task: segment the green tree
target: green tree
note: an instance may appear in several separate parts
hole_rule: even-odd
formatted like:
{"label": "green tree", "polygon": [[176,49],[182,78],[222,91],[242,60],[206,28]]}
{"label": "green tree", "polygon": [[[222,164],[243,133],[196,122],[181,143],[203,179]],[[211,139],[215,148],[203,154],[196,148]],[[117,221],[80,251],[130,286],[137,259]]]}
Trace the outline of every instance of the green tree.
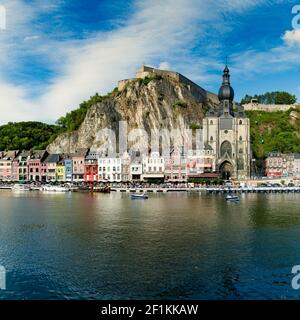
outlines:
{"label": "green tree", "polygon": [[296,103],[298,101],[297,100],[296,96],[290,93],[284,91],[280,92],[281,91],[278,91],[274,92],[267,92],[263,94],[259,95],[256,94],[253,96],[246,94],[244,98],[243,98],[240,103],[245,104],[250,103],[252,99],[257,99],[260,104],[276,104],[278,105],[283,104],[287,104],[287,105]]}

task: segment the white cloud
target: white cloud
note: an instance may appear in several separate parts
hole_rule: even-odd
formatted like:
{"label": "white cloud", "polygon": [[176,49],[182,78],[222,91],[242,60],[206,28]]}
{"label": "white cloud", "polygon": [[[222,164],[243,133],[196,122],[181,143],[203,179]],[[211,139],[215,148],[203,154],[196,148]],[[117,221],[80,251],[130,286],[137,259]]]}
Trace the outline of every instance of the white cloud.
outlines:
{"label": "white cloud", "polygon": [[[21,63],[20,58],[15,52],[33,52],[38,55],[56,72],[50,84],[39,86],[41,93],[36,99],[29,98],[31,90],[27,84],[17,87],[12,83],[7,81],[4,73],[0,74],[0,100],[1,122],[27,120],[34,120],[53,121],[66,112],[75,108],[80,102],[96,92],[103,94],[112,89],[118,80],[133,76],[135,71],[143,62],[147,64],[156,63],[163,68],[174,69],[184,72],[187,76],[194,75],[193,80],[209,80],[212,76],[205,76],[205,71],[214,67],[219,66],[216,62],[216,50],[212,50],[210,59],[200,57],[196,59],[190,53],[195,40],[205,38],[207,28],[212,28],[212,22],[219,21],[226,10],[232,10],[241,11],[264,2],[258,1],[219,0],[214,2],[201,0],[167,0],[137,1],[134,13],[119,29],[109,32],[96,34],[88,39],[73,41],[54,41],[51,36],[31,24],[32,20],[40,11],[50,9],[37,0],[37,6],[29,6],[20,0],[8,0],[5,4],[9,13],[8,18],[8,31],[0,41],[1,62],[9,69],[15,63]],[[17,42],[19,50],[13,50]],[[15,16],[15,12],[23,12]],[[23,41],[25,39],[34,41]]]}
{"label": "white cloud", "polygon": [[171,68],[171,67],[169,63],[164,61],[165,62],[161,62],[158,67],[159,69],[164,70],[170,70]]}
{"label": "white cloud", "polygon": [[296,29],[294,30],[286,31],[282,38],[288,46],[295,46],[295,45],[299,46],[300,44],[300,29]]}
{"label": "white cloud", "polygon": [[26,36],[24,39],[24,41],[27,41],[36,40],[40,38],[40,36],[34,35],[32,36]]}

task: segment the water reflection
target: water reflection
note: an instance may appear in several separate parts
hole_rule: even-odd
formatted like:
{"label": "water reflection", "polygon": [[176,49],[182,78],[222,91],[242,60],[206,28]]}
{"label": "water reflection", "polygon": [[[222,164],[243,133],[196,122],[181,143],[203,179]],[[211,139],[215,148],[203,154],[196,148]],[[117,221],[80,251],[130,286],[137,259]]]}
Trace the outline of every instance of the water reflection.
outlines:
{"label": "water reflection", "polygon": [[300,262],[300,215],[298,211],[299,195],[243,195],[239,204],[227,203],[222,196],[201,194],[153,194],[148,201],[132,201],[127,194],[70,194],[14,193],[6,191],[0,193],[0,264],[5,266],[8,272],[7,291],[0,292],[0,298],[13,299],[125,299],[129,298],[162,299],[223,299],[298,298],[298,293],[290,288],[290,268]]}

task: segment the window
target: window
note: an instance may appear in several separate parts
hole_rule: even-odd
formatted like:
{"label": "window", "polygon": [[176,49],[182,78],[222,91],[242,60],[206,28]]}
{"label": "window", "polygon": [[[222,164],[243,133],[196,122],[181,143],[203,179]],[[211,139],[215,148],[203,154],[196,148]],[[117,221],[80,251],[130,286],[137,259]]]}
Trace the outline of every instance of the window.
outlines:
{"label": "window", "polygon": [[210,140],[211,141],[213,141],[213,137],[211,135]]}
{"label": "window", "polygon": [[210,125],[213,125],[213,120],[211,120],[210,123]]}
{"label": "window", "polygon": [[228,141],[224,141],[222,144],[220,149],[221,157],[225,156],[227,153],[229,157],[232,157],[232,147],[230,142]]}
{"label": "window", "polygon": [[241,119],[239,122],[239,125],[242,125],[243,123]]}

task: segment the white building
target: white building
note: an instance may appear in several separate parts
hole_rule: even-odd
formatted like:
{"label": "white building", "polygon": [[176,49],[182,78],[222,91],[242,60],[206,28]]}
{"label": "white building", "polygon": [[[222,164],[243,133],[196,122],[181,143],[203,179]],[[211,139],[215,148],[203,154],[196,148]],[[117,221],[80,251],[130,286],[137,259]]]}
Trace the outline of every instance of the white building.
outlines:
{"label": "white building", "polygon": [[143,159],[143,180],[154,179],[164,179],[164,174],[165,168],[164,157],[160,156],[159,152],[153,152],[148,156],[144,156]]}
{"label": "white building", "polygon": [[133,181],[141,181],[143,177],[143,164],[141,162],[137,161],[138,162],[133,162],[130,166],[130,180]]}
{"label": "white building", "polygon": [[122,180],[122,166],[121,159],[119,158],[98,158],[98,176],[99,182],[121,182]]}

